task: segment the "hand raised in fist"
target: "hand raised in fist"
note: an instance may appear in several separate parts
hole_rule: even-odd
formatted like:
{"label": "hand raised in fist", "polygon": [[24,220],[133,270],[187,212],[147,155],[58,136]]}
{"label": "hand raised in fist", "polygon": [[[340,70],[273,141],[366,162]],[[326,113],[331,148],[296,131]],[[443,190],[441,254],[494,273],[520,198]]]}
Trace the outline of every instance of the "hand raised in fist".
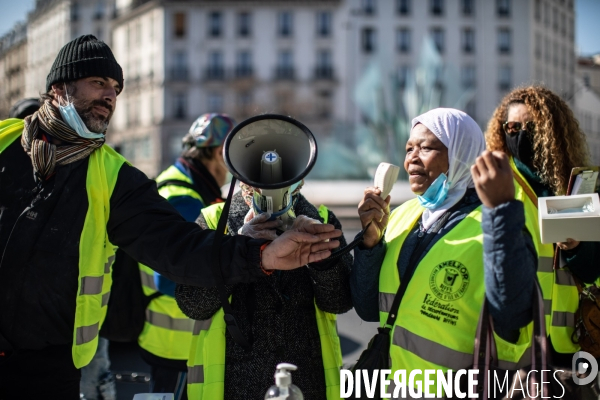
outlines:
{"label": "hand raised in fist", "polygon": [[508,157],[505,153],[498,151],[491,152],[486,150],[477,158],[475,163],[471,168],[471,173],[475,184],[475,188],[480,199],[485,206],[491,208],[495,208],[501,204],[506,203],[514,199],[515,195],[515,191],[513,179],[513,173],[509,163]]}

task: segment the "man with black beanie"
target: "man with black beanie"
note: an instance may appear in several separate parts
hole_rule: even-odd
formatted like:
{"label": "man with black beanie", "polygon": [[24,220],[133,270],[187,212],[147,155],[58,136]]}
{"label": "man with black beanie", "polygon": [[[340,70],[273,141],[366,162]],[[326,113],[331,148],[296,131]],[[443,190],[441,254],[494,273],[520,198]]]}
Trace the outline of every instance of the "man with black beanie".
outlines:
{"label": "man with black beanie", "polygon": [[[213,232],[201,230],[198,225],[185,221],[173,207],[157,193],[156,184],[105,144],[105,133],[124,84],[123,74],[109,47],[90,34],[72,40],[60,50],[47,78],[46,90],[39,110],[24,120],[8,119],[0,123],[0,399],[79,399],[79,369],[89,363],[96,350],[99,329],[104,319],[111,286],[111,267],[117,247],[174,282],[202,286],[214,286],[216,281],[211,271]],[[260,280],[270,269],[291,269],[326,258],[339,243],[332,238],[342,235],[330,225],[310,225],[305,232],[287,232],[272,242],[241,236],[224,236],[220,250],[221,274],[225,284]]]}

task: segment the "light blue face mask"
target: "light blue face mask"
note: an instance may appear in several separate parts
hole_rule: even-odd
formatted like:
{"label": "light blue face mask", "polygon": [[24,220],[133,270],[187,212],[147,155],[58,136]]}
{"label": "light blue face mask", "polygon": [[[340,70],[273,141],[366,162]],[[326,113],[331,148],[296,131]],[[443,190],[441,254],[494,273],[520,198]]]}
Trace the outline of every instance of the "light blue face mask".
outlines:
{"label": "light blue face mask", "polygon": [[447,177],[445,173],[441,173],[425,192],[421,195],[417,195],[418,200],[421,205],[422,206],[429,209],[435,209],[444,202],[447,197],[449,189],[450,184]]}
{"label": "light blue face mask", "polygon": [[82,120],[75,108],[73,103],[70,100],[65,86],[65,92],[67,96],[67,106],[60,105],[60,100],[59,103],[59,110],[61,115],[64,122],[68,125],[80,136],[84,138],[90,139],[94,139],[103,138],[105,134],[99,133],[91,132]]}

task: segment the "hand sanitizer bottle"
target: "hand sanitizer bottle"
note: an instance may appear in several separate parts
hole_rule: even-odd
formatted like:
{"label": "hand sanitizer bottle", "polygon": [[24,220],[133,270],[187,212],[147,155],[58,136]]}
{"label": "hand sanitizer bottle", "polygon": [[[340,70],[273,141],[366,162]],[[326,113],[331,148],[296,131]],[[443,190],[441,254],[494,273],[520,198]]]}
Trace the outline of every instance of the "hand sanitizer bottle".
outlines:
{"label": "hand sanitizer bottle", "polygon": [[279,363],[276,368],[275,379],[276,385],[270,387],[264,398],[266,400],[304,400],[303,394],[298,387],[292,384],[292,379],[290,371],[298,370],[295,365],[287,363]]}

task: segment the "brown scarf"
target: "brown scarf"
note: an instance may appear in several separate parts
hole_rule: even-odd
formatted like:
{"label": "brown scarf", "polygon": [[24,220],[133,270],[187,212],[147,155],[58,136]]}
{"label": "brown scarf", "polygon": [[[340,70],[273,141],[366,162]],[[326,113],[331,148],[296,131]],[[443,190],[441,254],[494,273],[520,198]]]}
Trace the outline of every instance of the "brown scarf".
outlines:
{"label": "brown scarf", "polygon": [[[80,136],[69,126],[63,121],[58,110],[52,104],[50,100],[46,100],[39,110],[32,115],[25,118],[21,143],[26,152],[30,156],[36,176],[40,179],[45,179],[53,174],[56,165],[65,165],[85,158],[104,144],[106,138],[92,139],[87,139]],[[43,140],[40,130],[40,125],[43,131],[65,143],[59,146]]]}

